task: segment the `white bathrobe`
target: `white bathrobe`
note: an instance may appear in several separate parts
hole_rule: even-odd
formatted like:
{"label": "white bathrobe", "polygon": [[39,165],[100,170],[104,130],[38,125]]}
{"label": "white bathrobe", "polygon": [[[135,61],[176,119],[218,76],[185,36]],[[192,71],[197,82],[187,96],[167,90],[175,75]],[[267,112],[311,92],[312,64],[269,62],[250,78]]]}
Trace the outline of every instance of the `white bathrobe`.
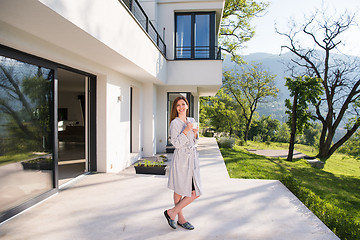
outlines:
{"label": "white bathrobe", "polygon": [[[177,117],[171,122],[170,127],[170,142],[174,145],[175,149],[170,169],[168,183],[168,187],[173,190],[178,194],[182,196],[186,196],[190,197],[192,192],[192,180],[193,180],[197,197],[198,196],[201,195],[201,186],[200,177],[199,160],[198,153],[196,149],[198,137],[196,139],[193,131],[189,131],[186,136],[182,131],[185,129],[186,125],[181,119]],[[188,117],[188,121],[194,120]]]}

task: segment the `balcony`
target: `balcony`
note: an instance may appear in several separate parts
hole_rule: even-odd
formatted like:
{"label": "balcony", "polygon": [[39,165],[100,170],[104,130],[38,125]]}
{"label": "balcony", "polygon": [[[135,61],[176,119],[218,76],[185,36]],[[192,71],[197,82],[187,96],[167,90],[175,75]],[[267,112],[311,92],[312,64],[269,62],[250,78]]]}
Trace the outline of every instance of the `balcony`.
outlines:
{"label": "balcony", "polygon": [[187,47],[181,46],[183,47],[176,47],[176,55],[175,60],[207,60],[205,59],[214,60],[221,60],[221,47],[213,46],[214,47],[208,46],[185,46]]}
{"label": "balcony", "polygon": [[137,20],[144,30],[149,36],[154,43],[159,49],[164,56],[165,58],[166,56],[166,46],[163,40],[158,33],[156,29],[153,25],[149,19],[149,18],[137,0],[118,0],[121,1],[127,6],[128,10],[132,13],[136,20]]}

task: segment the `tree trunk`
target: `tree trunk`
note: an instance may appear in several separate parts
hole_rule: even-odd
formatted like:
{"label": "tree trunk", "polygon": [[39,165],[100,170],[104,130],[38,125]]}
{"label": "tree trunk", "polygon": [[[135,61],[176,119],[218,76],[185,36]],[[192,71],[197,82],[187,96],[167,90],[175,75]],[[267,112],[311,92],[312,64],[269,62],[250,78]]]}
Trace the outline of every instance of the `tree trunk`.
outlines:
{"label": "tree trunk", "polygon": [[321,159],[325,159],[328,158],[329,148],[330,150],[330,145],[329,145],[325,143],[319,146],[319,152],[317,156],[317,157]]}
{"label": "tree trunk", "polygon": [[327,151],[323,151],[321,157],[319,152],[319,158],[324,158],[326,159],[330,157],[337,149],[353,135],[357,130],[360,126],[360,122],[357,122],[352,128],[348,130],[346,134],[339,140],[337,142],[327,149]]}
{"label": "tree trunk", "polygon": [[246,122],[246,127],[244,135],[244,141],[247,142],[248,138],[248,134],[250,126],[250,120],[247,124]]}
{"label": "tree trunk", "polygon": [[[332,112],[329,111],[329,112],[326,119],[323,124],[323,127],[326,129],[327,133],[325,138],[319,145],[319,152],[317,156],[318,157],[321,159],[326,159],[330,156],[329,154],[332,142],[333,137],[335,133],[335,131],[333,128],[333,124],[332,120],[333,116]],[[332,110],[332,106],[330,109]]]}
{"label": "tree trunk", "polygon": [[9,115],[12,118],[19,128],[28,139],[35,139],[33,134],[30,131],[27,126],[23,124],[23,122],[19,117],[17,113],[7,104],[3,102],[1,104],[0,102],[0,106],[3,106],[4,110],[3,111],[4,113]]}
{"label": "tree trunk", "polygon": [[297,100],[297,91],[294,96],[292,110],[292,114],[291,131],[289,147],[289,151],[288,154],[287,161],[292,161],[293,159],[293,154],[295,142],[296,128],[296,124],[297,116],[296,118]]}
{"label": "tree trunk", "polygon": [[333,103],[332,105],[333,94],[327,97],[330,101],[328,103],[329,108],[328,115],[326,121],[322,121],[323,125],[323,129],[328,131],[326,138],[320,139],[319,149],[319,153],[317,156],[320,158],[327,159],[344,143],[354,134],[359,127],[360,123],[355,123],[351,129],[347,131],[346,135],[344,136],[334,144],[332,146],[332,141],[336,130],[346,111],[351,101],[357,93],[360,85],[360,80],[358,80],[351,90],[342,106],[340,111],[334,123],[332,122],[333,116]]}

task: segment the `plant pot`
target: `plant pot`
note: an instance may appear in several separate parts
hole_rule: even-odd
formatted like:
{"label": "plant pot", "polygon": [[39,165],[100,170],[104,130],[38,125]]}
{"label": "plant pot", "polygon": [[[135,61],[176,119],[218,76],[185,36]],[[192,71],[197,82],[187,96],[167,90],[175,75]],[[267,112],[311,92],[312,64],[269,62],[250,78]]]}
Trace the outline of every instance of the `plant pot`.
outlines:
{"label": "plant pot", "polygon": [[165,175],[166,171],[166,165],[161,165],[163,166],[154,166],[156,167],[148,166],[135,166],[136,175],[137,174],[143,174],[160,175]]}
{"label": "plant pot", "polygon": [[53,168],[53,164],[52,162],[45,159],[35,159],[37,160],[32,160],[25,162],[21,162],[22,165],[24,170],[52,170]]}
{"label": "plant pot", "polygon": [[175,147],[172,145],[167,145],[166,148],[166,153],[174,153]]}
{"label": "plant pot", "polygon": [[25,162],[21,162],[22,165],[24,170],[39,170],[38,163],[31,163]]}

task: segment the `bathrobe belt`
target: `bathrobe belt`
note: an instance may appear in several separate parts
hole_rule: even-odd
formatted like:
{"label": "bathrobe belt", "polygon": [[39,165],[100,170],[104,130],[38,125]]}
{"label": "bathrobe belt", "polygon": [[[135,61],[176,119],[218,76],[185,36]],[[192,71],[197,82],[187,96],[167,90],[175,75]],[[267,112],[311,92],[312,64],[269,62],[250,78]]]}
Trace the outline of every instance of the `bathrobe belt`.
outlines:
{"label": "bathrobe belt", "polygon": [[[183,150],[188,154],[189,154],[192,159],[193,157],[194,170],[197,169],[196,162],[195,160],[196,156],[197,147],[195,144],[194,146],[178,148],[179,150]],[[193,155],[191,154],[192,152],[193,154]]]}

